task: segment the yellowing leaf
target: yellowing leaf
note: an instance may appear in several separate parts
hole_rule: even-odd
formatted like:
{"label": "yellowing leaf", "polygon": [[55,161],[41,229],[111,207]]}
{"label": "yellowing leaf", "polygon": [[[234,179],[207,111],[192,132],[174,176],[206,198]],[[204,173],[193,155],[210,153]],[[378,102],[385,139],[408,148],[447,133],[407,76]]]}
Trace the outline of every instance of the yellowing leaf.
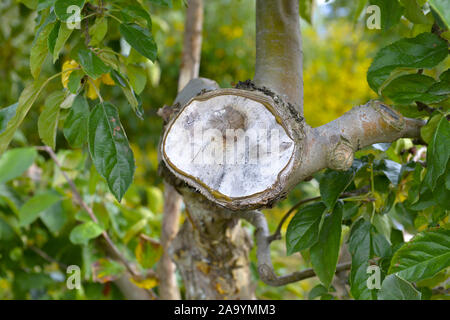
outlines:
{"label": "yellowing leaf", "polygon": [[[86,95],[89,99],[94,100],[98,97],[96,90],[96,88],[99,88],[101,83],[101,78],[99,78],[95,80],[91,80],[87,82],[87,88]],[[92,83],[93,81],[94,85]],[[95,84],[95,88],[94,86]]]}
{"label": "yellowing leaf", "polygon": [[114,80],[111,77],[109,73],[105,74],[104,73],[101,77],[101,82],[107,85],[109,85],[114,86],[115,84]]}
{"label": "yellowing leaf", "polygon": [[159,284],[158,279],[152,277],[142,280],[138,280],[131,278],[130,277],[130,281],[140,288],[146,289],[148,290],[153,288]]}
{"label": "yellowing leaf", "polygon": [[62,73],[61,78],[62,84],[64,88],[67,88],[69,80],[70,74],[73,72],[71,71],[65,71],[71,69],[76,68],[79,66],[77,62],[74,60],[66,60],[63,64],[62,69]]}

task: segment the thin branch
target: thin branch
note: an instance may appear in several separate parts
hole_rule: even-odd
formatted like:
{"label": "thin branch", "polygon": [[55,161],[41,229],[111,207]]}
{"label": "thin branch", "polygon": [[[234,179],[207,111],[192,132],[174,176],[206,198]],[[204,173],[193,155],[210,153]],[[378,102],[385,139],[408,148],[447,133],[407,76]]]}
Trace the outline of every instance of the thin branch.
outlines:
{"label": "thin branch", "polygon": [[[284,276],[276,276],[271,260],[270,251],[269,231],[266,218],[260,211],[247,211],[239,213],[239,217],[246,220],[256,227],[256,231],[255,235],[257,246],[258,272],[262,281],[271,286],[281,286],[316,276],[314,270],[310,269],[298,272],[294,272]],[[350,262],[337,265],[336,272],[347,270],[351,267],[351,263]]]}
{"label": "thin branch", "polygon": [[[98,220],[93,211],[84,201],[81,195],[77,189],[73,181],[62,168],[62,166],[57,158],[56,154],[54,152],[51,147],[45,146],[39,146],[35,148],[41,151],[45,151],[51,158],[55,164],[60,170],[69,185],[75,200],[88,214],[94,223],[98,223]],[[102,235],[106,242],[109,248],[117,257],[122,263],[130,273],[133,277],[138,279],[143,277],[135,269],[127,259],[126,259],[113,242],[106,231],[102,231]]]}
{"label": "thin branch", "polygon": [[31,245],[27,247],[29,248],[42,258],[48,262],[52,263],[56,263],[60,268],[64,270],[67,269],[68,265],[65,264],[60,262],[47,254],[47,253],[43,251],[39,248],[33,245]]}
{"label": "thin branch", "polygon": [[[322,199],[319,195],[318,197],[315,197],[302,200],[298,202],[292,207],[286,213],[282,218],[279,223],[276,230],[268,239],[269,242],[272,242],[276,240],[280,240],[281,238],[281,230],[283,225],[291,214],[297,209],[303,205],[307,203],[311,202]],[[351,192],[349,192],[341,194],[339,198],[343,199],[359,195],[361,195],[367,192],[367,188],[362,188]]]}

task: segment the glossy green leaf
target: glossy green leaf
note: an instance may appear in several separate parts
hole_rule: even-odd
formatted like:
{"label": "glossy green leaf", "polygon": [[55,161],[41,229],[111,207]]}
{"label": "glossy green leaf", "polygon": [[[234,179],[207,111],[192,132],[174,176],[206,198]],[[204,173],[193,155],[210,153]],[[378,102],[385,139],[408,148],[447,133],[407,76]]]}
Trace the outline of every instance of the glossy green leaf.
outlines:
{"label": "glossy green leaf", "polygon": [[102,234],[104,230],[97,224],[92,221],[89,221],[75,227],[71,232],[69,237],[70,241],[74,244],[79,244],[86,245],[90,239],[96,238],[97,237]]}
{"label": "glossy green leaf", "polygon": [[131,86],[132,86],[134,90],[138,95],[144,90],[147,80],[147,74],[145,70],[141,67],[134,66],[130,64],[127,68]]}
{"label": "glossy green leaf", "polygon": [[[55,5],[55,12],[58,19],[65,22],[69,20],[70,19],[74,19],[74,16],[78,13],[80,13],[84,6],[85,0],[56,0]],[[74,9],[77,8],[77,10]],[[76,7],[71,7],[74,6]]]}
{"label": "glossy green leaf", "polygon": [[351,287],[350,291],[354,298],[360,300],[371,300],[376,298],[376,294],[374,290],[370,290],[367,285],[368,276],[367,269],[369,265],[369,260],[371,256],[371,224],[363,219],[362,218],[355,222],[352,228],[349,239],[349,250],[352,256],[352,264],[349,279]]}
{"label": "glossy green leaf", "polygon": [[317,242],[319,234],[319,228],[321,219],[326,207],[322,202],[309,205],[299,210],[299,212],[293,217],[288,226],[286,236],[287,255],[290,255],[296,252],[310,248],[313,245]]}
{"label": "glossy green leaf", "polygon": [[60,91],[57,91],[48,96],[44,104],[44,108],[39,117],[38,122],[38,132],[41,139],[44,143],[49,146],[53,149],[55,149],[56,137],[57,126],[59,119],[60,110],[60,106],[64,99],[64,92]]}
{"label": "glossy green leaf", "polygon": [[429,0],[429,2],[430,6],[434,9],[442,20],[446,24],[447,28],[450,28],[450,6],[448,2],[448,0]]}
{"label": "glossy green leaf", "polygon": [[83,96],[77,96],[71,108],[67,117],[64,122],[64,128],[63,133],[70,145],[74,148],[80,148],[87,142],[88,128],[89,110],[89,106],[86,100]]}
{"label": "glossy green leaf", "polygon": [[145,57],[149,59],[154,62],[157,56],[157,47],[152,35],[148,30],[143,28],[136,24],[121,24],[119,28],[120,33],[127,42],[138,52]]}
{"label": "glossy green leaf", "polygon": [[387,159],[383,159],[383,160],[375,162],[375,166],[374,167],[375,171],[380,171],[384,173],[384,174],[394,186],[397,186],[399,181],[401,172],[402,166],[401,164],[391,160]]}
{"label": "glossy green leaf", "polygon": [[110,71],[110,67],[108,66],[90,50],[82,48],[78,50],[77,55],[79,63],[87,75],[93,79],[97,79],[102,75]]}
{"label": "glossy green leaf", "polygon": [[33,163],[36,157],[37,153],[34,148],[16,148],[6,152],[0,156],[0,183],[6,182],[16,178],[22,175]]}
{"label": "glossy green leaf", "polygon": [[61,196],[54,192],[50,191],[48,192],[36,195],[23,204],[19,211],[19,222],[21,227],[27,226],[36,220],[42,212],[61,200]]}
{"label": "glossy green leaf", "polygon": [[439,91],[439,88],[436,87],[437,83],[433,78],[422,74],[409,74],[394,79],[382,90],[382,94],[390,99],[397,104],[408,105],[418,101],[428,104],[437,103],[447,99],[448,97],[445,92]]}
{"label": "glossy green leaf", "polygon": [[137,23],[144,27],[148,28],[151,32],[152,28],[152,23],[150,15],[141,5],[137,4],[138,5],[130,5],[123,8],[122,7],[121,13],[123,20],[128,23]]}
{"label": "glossy green leaf", "polygon": [[395,273],[405,280],[414,282],[430,278],[445,268],[450,267],[450,230],[440,229],[427,231],[418,234],[411,240],[403,245],[393,256],[389,270],[389,274]]}
{"label": "glossy green leaf", "polygon": [[324,285],[325,287],[329,287],[333,279],[336,270],[339,254],[341,235],[341,224],[343,216],[343,204],[339,201],[334,208],[333,212],[326,216],[320,229],[318,240],[310,249],[310,257],[312,266],[316,274]]}
{"label": "glossy green leaf", "polygon": [[404,9],[397,0],[371,0],[368,2],[372,5],[376,5],[380,8],[381,20],[381,27],[384,32],[388,30],[399,22],[404,10]]}
{"label": "glossy green leaf", "polygon": [[447,57],[448,53],[447,43],[434,34],[430,33],[423,33],[414,38],[405,38],[397,41],[380,50],[377,54],[372,63],[367,74],[367,79],[370,86],[377,93],[384,82],[388,79],[390,74],[396,68],[404,67],[411,68],[431,68],[435,66]]}
{"label": "glossy green leaf", "polygon": [[432,140],[428,147],[427,156],[427,171],[424,180],[429,187],[433,191],[440,176],[444,174],[450,157],[450,150],[449,146],[450,136],[450,125],[445,116],[438,123]]}
{"label": "glossy green leaf", "polygon": [[320,181],[320,193],[323,201],[327,206],[328,209],[332,209],[341,194],[349,185],[353,179],[355,175],[355,171],[353,168],[346,171],[338,171],[327,169]]}
{"label": "glossy green leaf", "polygon": [[396,275],[390,275],[385,278],[383,282],[380,290],[378,294],[378,300],[421,300],[421,293],[415,289],[413,285]]}
{"label": "glossy green leaf", "polygon": [[53,27],[49,35],[48,36],[47,42],[49,52],[53,55],[54,50],[60,27],[61,24],[58,20],[53,26]]}
{"label": "glossy green leaf", "polygon": [[106,103],[99,103],[91,112],[89,118],[88,140],[90,153],[97,170],[106,180],[111,191],[119,202],[132,182],[135,168],[133,153],[130,147],[125,133],[120,122],[118,111],[114,105]]}

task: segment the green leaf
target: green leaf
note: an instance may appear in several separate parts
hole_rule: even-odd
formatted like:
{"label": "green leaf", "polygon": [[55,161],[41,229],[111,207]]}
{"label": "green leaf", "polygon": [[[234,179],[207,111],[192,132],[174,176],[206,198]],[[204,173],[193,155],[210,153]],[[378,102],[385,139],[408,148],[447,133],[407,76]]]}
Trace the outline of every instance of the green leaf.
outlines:
{"label": "green leaf", "polygon": [[349,279],[351,287],[350,292],[355,299],[366,300],[370,300],[375,299],[376,293],[368,288],[367,283],[368,278],[367,269],[369,265],[369,260],[371,256],[371,224],[363,219],[362,218],[355,222],[351,230],[349,241],[349,250],[352,256],[352,264]]}
{"label": "green leaf", "polygon": [[4,132],[6,128],[8,123],[12,118],[15,114],[18,106],[18,103],[16,103],[2,109],[0,109],[0,134]]}
{"label": "green leaf", "polygon": [[398,23],[403,13],[404,8],[401,6],[397,0],[371,0],[368,2],[372,5],[376,5],[380,8],[381,18],[381,28],[386,31]]}
{"label": "green leaf", "polygon": [[0,242],[1,240],[5,241],[8,241],[13,239],[15,234],[13,228],[4,220],[0,217]]}
{"label": "green leaf", "polygon": [[111,103],[99,103],[91,112],[89,118],[88,140],[90,153],[97,171],[105,178],[111,191],[119,202],[132,182],[135,168],[133,153],[130,147],[125,133],[120,122],[117,109]]}
{"label": "green leaf", "polygon": [[147,74],[143,68],[141,67],[137,67],[132,65],[128,65],[130,66],[127,66],[128,76],[129,74],[130,83],[134,90],[138,95],[142,92],[145,87],[147,80]]}
{"label": "green leaf", "polygon": [[94,24],[89,30],[89,34],[91,38],[89,44],[91,46],[96,46],[100,44],[104,38],[108,30],[108,23],[106,18],[105,17],[101,17],[96,19]]}
{"label": "green leaf", "polygon": [[55,43],[54,48],[52,53],[53,59],[53,63],[55,63],[59,56],[59,54],[62,49],[72,33],[73,29],[68,28],[66,23],[61,23],[59,29],[58,34]]}
{"label": "green leaf", "polygon": [[142,106],[142,105],[135,94],[132,88],[126,87],[121,87],[121,88],[129,103],[133,110],[142,121],[144,112]]}
{"label": "green leaf", "polygon": [[60,27],[60,23],[61,22],[57,21],[51,31],[48,37],[48,44],[47,42],[49,52],[53,55],[54,49],[58,35]]}
{"label": "green leaf", "polygon": [[303,208],[293,217],[288,226],[286,236],[287,255],[290,255],[296,252],[307,249],[316,243],[318,239],[320,222],[326,207],[323,202],[312,204]]}
{"label": "green leaf", "polygon": [[448,147],[448,143],[450,140],[450,125],[446,117],[443,117],[438,124],[432,140],[428,147],[427,156],[427,170],[426,174],[424,178],[425,183],[429,186],[432,191],[436,188],[436,183],[440,176],[444,174],[449,160],[450,154],[450,148]]}
{"label": "green leaf", "polygon": [[151,31],[152,29],[152,23],[151,18],[148,12],[140,5],[131,5],[129,6],[124,7],[126,8],[122,8],[121,13],[123,20],[127,22],[128,23],[139,23],[141,26],[146,27]]}
{"label": "green leaf", "polygon": [[378,294],[378,300],[421,300],[421,293],[415,289],[413,285],[396,275],[390,275],[385,278],[383,282],[380,290]]}
{"label": "green leaf", "polygon": [[439,92],[439,88],[436,87],[437,82],[431,77],[421,74],[409,74],[393,79],[382,91],[383,95],[391,99],[395,104],[408,105],[416,101],[419,101],[428,104],[437,103],[445,100],[448,98],[445,92]]}
{"label": "green leaf", "polygon": [[18,104],[15,115],[10,119],[6,127],[0,135],[0,155],[5,151],[9,144],[15,132],[21,123],[31,107],[37,98],[43,87],[42,83],[35,81],[25,88],[22,92],[19,98]]}
{"label": "green leaf", "polygon": [[0,158],[0,183],[6,182],[16,178],[22,175],[33,163],[36,157],[37,153],[34,148],[17,148],[8,151],[3,154]]}
{"label": "green leaf", "polygon": [[335,273],[339,255],[341,235],[341,225],[343,214],[343,204],[339,201],[334,208],[333,212],[326,216],[325,217],[319,234],[318,241],[310,248],[310,256],[313,269],[325,287],[329,288]]}
{"label": "green leaf", "polygon": [[153,267],[160,259],[162,252],[162,246],[158,243],[145,240],[141,239],[136,247],[135,252],[136,258],[139,263],[143,268],[148,269]]}
{"label": "green leaf", "polygon": [[63,131],[64,135],[69,143],[73,148],[80,148],[84,145],[87,140],[88,130],[89,106],[86,100],[83,96],[77,96],[71,108],[67,117],[64,122],[64,127]]}
{"label": "green leaf", "polygon": [[68,216],[67,211],[63,209],[61,201],[58,201],[53,205],[48,208],[41,213],[40,218],[49,230],[56,236],[57,236],[68,220]]}
{"label": "green leaf", "polygon": [[42,212],[61,200],[61,196],[53,191],[49,191],[44,193],[40,194],[34,196],[25,203],[22,206],[19,211],[19,223],[21,227],[27,226],[33,222],[39,217]]}
{"label": "green leaf", "polygon": [[38,77],[40,73],[42,65],[47,55],[48,51],[48,38],[54,26],[53,23],[47,25],[38,35],[31,49],[30,56],[30,67],[31,73],[34,78]]}
{"label": "green leaf", "polygon": [[69,90],[72,94],[77,94],[79,89],[81,85],[81,79],[84,77],[85,73],[81,70],[74,70],[74,71],[70,73],[68,84],[67,86]]}
{"label": "green leaf", "polygon": [[428,144],[430,144],[434,136],[437,126],[442,118],[443,116],[442,114],[438,113],[431,118],[426,125],[421,128],[421,136],[424,141]]}
{"label": "green leaf", "polygon": [[172,5],[172,0],[149,0],[150,2],[163,6],[167,7],[172,8],[173,4]]}
{"label": "green leaf", "polygon": [[311,0],[300,0],[299,3],[299,8],[300,16],[306,21],[310,24],[312,23],[312,17],[313,1]]}
{"label": "green leaf", "polygon": [[375,171],[380,171],[384,173],[384,174],[394,186],[397,186],[399,181],[402,167],[402,165],[394,161],[387,159],[383,159],[383,160],[375,162],[375,166],[374,167]]}
{"label": "green leaf", "polygon": [[102,75],[110,71],[110,67],[108,66],[90,50],[82,48],[78,50],[77,55],[78,61],[81,66],[87,75],[93,79],[97,79]]}
{"label": "green leaf", "polygon": [[43,110],[39,117],[38,122],[38,129],[39,135],[42,141],[53,149],[55,149],[57,124],[59,120],[60,109],[60,105],[64,99],[64,92],[58,91],[53,93],[46,99]]}
{"label": "green leaf", "polygon": [[328,210],[332,208],[338,199],[340,195],[349,185],[353,179],[355,175],[355,171],[353,168],[346,171],[338,171],[327,169],[320,181],[320,193],[323,201],[327,206]]}
{"label": "green leaf", "polygon": [[440,271],[450,266],[450,230],[438,229],[439,230],[427,231],[418,234],[411,240],[403,245],[394,255],[391,261],[391,265],[389,269],[389,274],[395,273],[405,280],[414,282],[427,279],[432,277]]}
{"label": "green leaf", "polygon": [[446,24],[447,28],[450,28],[450,7],[448,1],[449,0],[430,0],[428,1],[430,5],[436,12],[445,24]]}
{"label": "green leaf", "polygon": [[149,59],[153,62],[156,60],[157,54],[157,47],[155,42],[151,34],[148,30],[141,27],[136,24],[121,24],[119,28],[120,33],[123,37],[129,44],[132,47],[138,52],[145,57]]}
{"label": "green leaf", "polygon": [[318,297],[328,293],[328,289],[321,284],[320,284],[311,289],[311,290],[308,295],[308,299],[311,300],[312,300]]}
{"label": "green leaf", "polygon": [[97,237],[102,234],[104,230],[97,224],[92,221],[91,221],[84,223],[75,227],[71,232],[69,237],[70,241],[74,244],[79,244],[86,245],[89,241],[89,240]]}
{"label": "green leaf", "polygon": [[406,38],[399,40],[388,46],[382,49],[378,52],[371,65],[367,74],[367,79],[370,86],[377,93],[384,82],[388,79],[390,74],[396,68],[404,67],[409,68],[431,68],[435,66],[447,57],[448,53],[447,43],[434,34],[430,33],[423,33],[414,38]]}
{"label": "green leaf", "polygon": [[417,1],[418,0],[400,0],[401,3],[404,7],[404,15],[407,19],[416,24],[432,24],[432,23],[425,15],[421,7]]}
{"label": "green leaf", "polygon": [[54,5],[56,0],[39,0],[38,3],[36,10],[38,11],[38,12],[48,8]]}
{"label": "green leaf", "polygon": [[56,0],[55,5],[55,12],[58,19],[64,22],[65,22],[74,15],[78,11],[72,10],[71,6],[75,6],[79,8],[79,12],[81,15],[81,10],[82,10],[84,6],[85,0]]}

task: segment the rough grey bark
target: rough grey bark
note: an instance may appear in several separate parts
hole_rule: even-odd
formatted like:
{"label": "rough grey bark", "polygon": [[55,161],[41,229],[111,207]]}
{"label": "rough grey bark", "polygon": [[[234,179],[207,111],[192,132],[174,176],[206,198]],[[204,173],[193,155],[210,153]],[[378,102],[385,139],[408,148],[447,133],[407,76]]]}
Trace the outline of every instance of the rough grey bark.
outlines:
{"label": "rough grey bark", "polygon": [[[158,270],[160,281],[159,287],[160,299],[177,300],[181,298],[175,275],[176,267],[172,261],[168,251],[172,241],[177,234],[179,226],[180,210],[182,202],[182,198],[170,184],[164,183],[164,212],[161,235],[161,243],[163,247],[163,253],[159,263]],[[182,90],[190,80],[198,77],[200,64],[202,36],[203,14],[203,0],[189,0],[187,3],[188,7],[186,11],[183,51],[178,84],[178,91]]]}

